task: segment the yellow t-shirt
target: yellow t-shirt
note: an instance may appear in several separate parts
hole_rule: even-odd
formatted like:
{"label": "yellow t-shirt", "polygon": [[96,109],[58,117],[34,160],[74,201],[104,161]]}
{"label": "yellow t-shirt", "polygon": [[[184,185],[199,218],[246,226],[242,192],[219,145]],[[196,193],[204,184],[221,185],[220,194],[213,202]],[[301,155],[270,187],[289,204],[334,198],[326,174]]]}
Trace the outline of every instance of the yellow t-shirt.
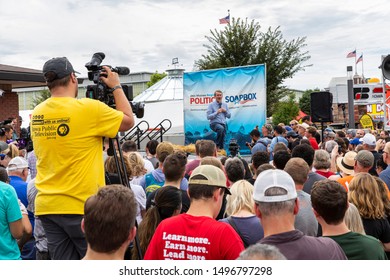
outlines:
{"label": "yellow t-shirt", "polygon": [[38,193],[36,197],[35,206],[36,215],[55,214],[83,214],[86,199],[97,192],[98,188],[105,185],[103,157],[103,147],[102,140],[103,136],[112,138],[116,136],[123,118],[123,113],[113,109],[99,101],[87,98],[79,99],[64,97],[52,97],[39,105],[33,110],[31,125],[31,135],[37,160],[37,174],[35,183]]}

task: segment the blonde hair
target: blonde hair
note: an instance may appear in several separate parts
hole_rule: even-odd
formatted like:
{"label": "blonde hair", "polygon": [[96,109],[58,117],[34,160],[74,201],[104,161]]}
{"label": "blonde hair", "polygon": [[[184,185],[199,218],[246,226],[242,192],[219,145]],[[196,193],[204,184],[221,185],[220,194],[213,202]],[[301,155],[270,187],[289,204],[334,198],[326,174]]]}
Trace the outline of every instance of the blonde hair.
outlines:
{"label": "blonde hair", "polygon": [[230,216],[242,210],[246,210],[254,214],[254,208],[253,191],[254,187],[248,181],[244,180],[239,180],[232,185],[230,189],[231,194],[226,197],[227,201],[225,213]]}
{"label": "blonde hair", "polygon": [[212,165],[219,168],[219,169],[224,170],[223,164],[222,163],[218,158],[210,156],[205,156],[207,157],[202,158],[200,162],[200,165]]}
{"label": "blonde hair", "polygon": [[9,151],[7,155],[12,159],[13,158],[19,156],[19,150],[17,146],[11,143],[9,145]]}
{"label": "blonde hair", "polygon": [[[116,164],[115,157],[113,156],[108,156],[106,160],[104,165],[105,169],[105,171],[109,173],[113,173],[118,174],[118,170]],[[125,167],[128,178],[131,178],[132,174],[131,172],[129,159],[127,157],[123,157],[124,163],[125,163]],[[121,162],[119,162],[119,167],[121,172],[123,173],[123,168]],[[118,156],[119,158],[119,153]]]}
{"label": "blonde hair", "polygon": [[287,163],[284,169],[293,179],[296,184],[298,184],[303,185],[307,180],[309,172],[310,172],[310,168],[305,160],[301,158],[297,157],[295,158],[291,158]]}
{"label": "blonde hair", "polygon": [[388,189],[386,184],[383,180],[378,177],[374,177],[378,184],[379,191],[384,207],[385,215],[388,216],[390,215],[390,200],[388,194]]}
{"label": "blonde hair", "polygon": [[130,167],[132,176],[133,177],[141,176],[146,174],[147,170],[144,166],[144,161],[140,155],[136,152],[132,152],[128,153],[128,158],[130,163]]}
{"label": "blonde hair", "polygon": [[373,176],[368,173],[358,173],[351,181],[349,185],[349,190],[348,194],[349,202],[353,203],[357,208],[361,217],[369,219],[381,219],[385,217],[384,205],[379,191],[379,187],[376,181]]}
{"label": "blonde hair", "polygon": [[344,221],[346,225],[352,232],[356,232],[365,235],[365,232],[361,217],[358,210],[354,204],[350,203],[349,202],[349,206],[346,212],[344,217]]}

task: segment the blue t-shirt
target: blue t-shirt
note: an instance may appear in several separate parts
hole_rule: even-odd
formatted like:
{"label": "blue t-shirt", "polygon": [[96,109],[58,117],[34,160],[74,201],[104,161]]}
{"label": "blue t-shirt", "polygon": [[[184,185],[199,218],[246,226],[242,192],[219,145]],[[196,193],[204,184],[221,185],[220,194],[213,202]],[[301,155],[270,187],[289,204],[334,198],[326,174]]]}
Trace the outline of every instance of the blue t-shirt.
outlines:
{"label": "blue t-shirt", "polygon": [[382,171],[379,175],[379,178],[383,180],[386,184],[389,190],[390,190],[390,165],[388,165],[386,169]]}
{"label": "blue t-shirt", "polygon": [[[28,208],[27,188],[27,183],[21,178],[17,176],[9,176],[10,180],[10,184],[15,190],[17,194],[17,198],[21,201],[26,208]],[[35,218],[33,213],[30,211],[28,211],[28,216],[31,224],[34,230],[35,221]]]}
{"label": "blue t-shirt", "polygon": [[[240,236],[243,241],[245,240],[246,244],[250,245],[255,244],[259,241],[264,237],[264,232],[260,220],[257,216],[242,217],[238,217],[232,216],[232,218],[237,228],[240,232]],[[228,223],[230,224],[227,218],[219,220],[221,222]]]}
{"label": "blue t-shirt", "polygon": [[288,144],[288,143],[287,139],[282,136],[278,135],[280,136],[275,136],[272,140],[270,146],[269,145],[270,160],[273,160],[273,152],[274,146],[277,144],[275,143],[281,142],[285,144],[287,148]]}
{"label": "blue t-shirt", "polygon": [[10,230],[9,223],[11,223],[20,220],[22,216],[17,197],[15,190],[12,186],[0,181],[0,259],[7,260],[11,260],[20,259],[20,253],[19,248],[15,239],[12,235]]}
{"label": "blue t-shirt", "polygon": [[256,143],[251,150],[251,154],[253,155],[257,152],[261,151],[265,151],[266,153],[268,146],[268,142],[262,139],[259,139]]}

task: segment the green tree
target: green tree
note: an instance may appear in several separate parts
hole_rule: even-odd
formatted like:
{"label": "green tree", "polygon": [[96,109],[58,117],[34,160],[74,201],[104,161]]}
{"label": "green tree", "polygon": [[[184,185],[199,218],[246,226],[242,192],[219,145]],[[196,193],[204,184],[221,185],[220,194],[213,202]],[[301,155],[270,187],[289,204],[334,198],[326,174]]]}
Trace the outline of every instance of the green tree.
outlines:
{"label": "green tree", "polygon": [[32,108],[30,109],[33,109],[38,105],[50,97],[51,97],[50,91],[48,89],[44,89],[39,92],[38,95],[34,95],[32,102]]}
{"label": "green tree", "polygon": [[317,87],[315,90],[311,89],[305,90],[302,96],[299,100],[299,107],[301,111],[308,115],[310,115],[311,111],[310,105],[311,101],[311,93],[319,90]]}
{"label": "green tree", "polygon": [[275,125],[282,123],[287,124],[298,115],[299,111],[299,106],[295,103],[294,98],[295,97],[294,93],[290,92],[288,96],[288,101],[279,102],[279,103],[273,115],[272,116],[272,123]]}
{"label": "green tree", "polygon": [[306,37],[298,38],[291,41],[285,40],[279,28],[274,29],[268,28],[267,32],[261,33],[259,22],[237,19],[233,18],[231,24],[227,25],[223,31],[210,30],[211,36],[205,36],[209,43],[204,45],[208,51],[199,60],[195,61],[195,67],[201,70],[258,64],[266,64],[267,104],[267,116],[272,115],[280,99],[288,94],[288,89],[282,85],[283,81],[288,78],[292,78],[297,72],[305,69],[308,65],[303,64],[310,59],[307,51],[301,51],[306,45]]}
{"label": "green tree", "polygon": [[201,59],[195,61],[195,66],[201,70],[226,67],[242,66],[252,64],[253,59],[256,55],[256,51],[258,48],[258,43],[260,31],[260,25],[252,20],[249,24],[246,18],[245,22],[239,18],[237,20],[233,17],[232,23],[227,25],[224,30],[220,31],[216,29],[210,30],[211,36],[204,36],[210,43],[203,46],[207,48],[207,55],[202,55]]}
{"label": "green tree", "polygon": [[305,91],[302,96],[299,100],[299,107],[301,111],[308,115],[310,115],[311,110],[310,105],[311,100],[310,96],[310,92],[306,91]]}
{"label": "green tree", "polygon": [[147,86],[148,88],[150,87],[162,79],[168,74],[164,73],[158,73],[157,71],[153,74],[152,74],[149,82],[147,82]]}

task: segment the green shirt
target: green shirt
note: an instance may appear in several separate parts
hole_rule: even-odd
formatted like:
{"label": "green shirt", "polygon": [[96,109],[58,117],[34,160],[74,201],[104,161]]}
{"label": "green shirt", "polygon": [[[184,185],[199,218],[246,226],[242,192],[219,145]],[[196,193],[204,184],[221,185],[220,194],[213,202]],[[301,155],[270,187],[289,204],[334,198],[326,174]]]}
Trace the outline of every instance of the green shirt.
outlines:
{"label": "green shirt", "polygon": [[349,260],[387,260],[387,257],[383,248],[382,244],[376,239],[374,237],[354,232],[349,232],[344,234],[335,236],[326,236],[337,242],[343,250]]}

